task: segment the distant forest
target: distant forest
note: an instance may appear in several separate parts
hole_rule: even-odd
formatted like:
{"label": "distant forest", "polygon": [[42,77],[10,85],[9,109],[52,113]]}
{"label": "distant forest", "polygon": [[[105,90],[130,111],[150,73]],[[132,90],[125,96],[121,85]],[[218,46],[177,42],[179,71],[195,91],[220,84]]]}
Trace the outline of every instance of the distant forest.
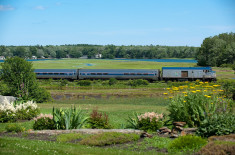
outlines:
{"label": "distant forest", "polygon": [[79,44],[75,45],[65,45],[55,46],[51,45],[45,46],[38,45],[34,46],[0,46],[0,56],[10,57],[14,56],[18,56],[24,58],[30,58],[35,55],[38,58],[78,58],[85,55],[89,58],[94,58],[98,54],[102,54],[103,59],[125,58],[148,59],[174,58],[191,58],[195,57],[195,53],[200,49],[198,47],[178,46],[161,46],[157,45],[157,46],[152,45],[146,46],[137,46],[129,45],[131,46],[126,46],[104,45],[106,46],[98,45]]}
{"label": "distant forest", "polygon": [[198,66],[235,66],[235,33],[224,33],[211,37],[205,38],[202,43],[201,47],[177,46],[161,46],[157,45],[139,46],[130,45],[130,46],[101,45],[78,44],[74,45],[65,45],[55,46],[51,45],[45,46],[38,45],[34,46],[0,46],[0,56],[10,57],[14,56],[18,56],[24,58],[32,58],[32,56],[36,56],[38,58],[79,58],[86,55],[89,58],[95,58],[95,55],[102,54],[103,59],[125,58],[136,59],[151,59],[174,58],[195,58],[198,62]]}

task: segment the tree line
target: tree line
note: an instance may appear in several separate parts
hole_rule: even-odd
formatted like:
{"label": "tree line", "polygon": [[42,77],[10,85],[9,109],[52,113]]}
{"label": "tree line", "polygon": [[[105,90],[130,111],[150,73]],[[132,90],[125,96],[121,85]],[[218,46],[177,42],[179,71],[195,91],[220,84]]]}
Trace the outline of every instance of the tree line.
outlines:
{"label": "tree line", "polygon": [[98,54],[102,54],[102,58],[106,59],[121,58],[150,59],[173,58],[191,58],[195,57],[195,53],[200,49],[198,47],[178,46],[161,46],[157,45],[139,46],[132,46],[134,45],[126,46],[105,45],[101,45],[75,44],[77,45],[65,45],[55,46],[51,45],[43,46],[39,45],[33,46],[0,46],[0,56],[10,57],[17,56],[23,58],[32,58],[32,56],[36,56],[38,58],[78,58],[85,55],[89,58],[94,58]]}

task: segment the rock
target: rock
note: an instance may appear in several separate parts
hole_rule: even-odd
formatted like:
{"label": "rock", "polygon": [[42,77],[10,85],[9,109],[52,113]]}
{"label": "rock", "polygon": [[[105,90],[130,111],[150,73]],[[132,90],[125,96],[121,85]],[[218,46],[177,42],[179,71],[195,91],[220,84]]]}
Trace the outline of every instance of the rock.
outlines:
{"label": "rock", "polygon": [[152,135],[148,134],[147,132],[143,132],[140,136],[142,138],[149,137],[147,138],[152,138]]}
{"label": "rock", "polygon": [[175,126],[179,126],[182,127],[186,125],[186,122],[173,122],[174,127]]}
{"label": "rock", "polygon": [[181,136],[185,136],[186,134],[186,132],[185,131],[181,131]]}
{"label": "rock", "polygon": [[158,130],[162,131],[161,130],[169,129],[167,127],[163,127]]}
{"label": "rock", "polygon": [[178,138],[180,136],[176,134],[171,134],[170,138]]}
{"label": "rock", "polygon": [[197,128],[184,128],[184,130],[186,133],[187,134],[194,134],[196,132]]}
{"label": "rock", "polygon": [[175,126],[175,130],[176,129],[180,131],[183,131],[185,129],[179,126]]}
{"label": "rock", "polygon": [[161,133],[171,133],[171,130],[167,128],[167,129],[162,130]]}
{"label": "rock", "polygon": [[3,102],[5,99],[10,102],[10,103],[15,101],[17,99],[15,97],[11,96],[4,96],[0,95],[0,104],[3,103]]}

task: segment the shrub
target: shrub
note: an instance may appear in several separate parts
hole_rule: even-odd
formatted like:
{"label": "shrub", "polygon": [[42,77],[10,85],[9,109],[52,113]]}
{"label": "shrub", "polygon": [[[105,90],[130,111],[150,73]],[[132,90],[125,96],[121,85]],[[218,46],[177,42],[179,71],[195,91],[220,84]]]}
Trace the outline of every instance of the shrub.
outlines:
{"label": "shrub", "polygon": [[227,79],[225,80],[218,80],[218,84],[222,85],[224,91],[223,94],[233,99],[234,101],[235,99],[235,80],[231,79]]}
{"label": "shrub", "polygon": [[127,122],[128,122],[127,128],[138,129],[139,129],[138,119],[139,121],[138,116],[139,114],[135,112],[134,112],[132,116],[128,116]]}
{"label": "shrub", "polygon": [[32,101],[29,101],[25,103],[16,104],[15,108],[16,110],[16,114],[15,112],[17,119],[28,120],[29,120],[37,116],[39,113],[40,112],[37,106],[37,104]]}
{"label": "shrub", "polygon": [[91,85],[91,81],[89,80],[81,80],[77,83],[81,86],[90,86]]}
{"label": "shrub", "polygon": [[53,109],[53,118],[55,122],[56,128],[59,129],[67,129],[65,130],[72,129],[78,129],[83,127],[87,121],[88,118],[86,117],[85,116],[83,112],[79,107],[78,111],[75,107],[73,109],[72,107],[69,109],[54,109],[54,106]]}
{"label": "shrub", "polygon": [[203,137],[209,137],[215,135],[227,135],[231,133],[235,133],[235,114],[216,114],[209,117],[205,120],[204,121],[198,129],[197,132],[197,134]]}
{"label": "shrub", "polygon": [[113,85],[117,83],[117,79],[113,78],[110,78],[109,81],[109,85]]}
{"label": "shrub", "polygon": [[81,140],[80,144],[84,145],[97,146],[102,146],[114,144],[120,144],[129,142],[133,141],[137,141],[140,137],[139,135],[133,133],[129,134],[120,133],[112,132],[105,132],[107,133],[103,133],[90,136]]}
{"label": "shrub", "polygon": [[33,125],[33,129],[36,130],[40,130],[49,129],[51,130],[56,129],[54,119],[53,121],[53,116],[49,114],[44,114],[46,115],[40,114],[38,117],[34,118],[35,121]]}
{"label": "shrub", "polygon": [[34,88],[36,89],[32,90],[33,100],[37,102],[38,103],[47,102],[52,101],[52,98],[49,92],[44,88],[38,87],[39,88]]}
{"label": "shrub", "polygon": [[148,112],[144,114],[138,116],[138,125],[139,129],[146,131],[157,131],[157,129],[161,128],[164,124],[162,120],[163,120],[163,114],[158,114],[154,112]]}
{"label": "shrub", "polygon": [[90,115],[89,122],[91,128],[94,129],[109,129],[112,127],[109,124],[108,115],[106,113],[102,114],[104,113],[99,113],[97,108],[95,109],[94,109]]}
{"label": "shrub", "polygon": [[128,85],[136,87],[137,86],[143,85],[147,85],[150,83],[146,80],[141,79],[137,79],[135,80],[129,80],[127,84]]}
{"label": "shrub", "polygon": [[207,116],[210,116],[217,113],[227,113],[231,112],[232,106],[232,101],[228,99],[222,99],[215,95],[208,93],[201,92],[201,90],[196,90],[198,91],[192,91],[187,93],[187,95],[182,94],[176,96],[172,99],[171,100],[169,105],[168,108],[170,120],[175,121],[183,121],[187,123],[189,127],[199,127],[204,120],[205,120]]}
{"label": "shrub", "polygon": [[207,144],[207,140],[197,136],[189,135],[185,135],[187,136],[182,136],[176,139],[175,139],[169,144],[168,149],[169,150],[173,152],[186,151],[196,151],[198,150],[203,146]]}
{"label": "shrub", "polygon": [[25,128],[18,124],[10,124],[8,125],[4,128],[8,131],[6,132],[18,132],[16,133],[20,132],[24,132],[25,130]]}

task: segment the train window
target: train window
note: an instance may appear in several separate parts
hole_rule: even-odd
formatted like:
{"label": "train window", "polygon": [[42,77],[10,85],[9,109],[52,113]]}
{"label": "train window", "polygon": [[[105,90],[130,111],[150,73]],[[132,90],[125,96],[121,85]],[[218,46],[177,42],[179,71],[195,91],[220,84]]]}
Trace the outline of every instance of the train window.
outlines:
{"label": "train window", "polygon": [[47,75],[47,73],[42,73],[43,75]]}
{"label": "train window", "polygon": [[124,75],[129,75],[129,73],[124,73]]}
{"label": "train window", "polygon": [[60,75],[65,75],[65,73],[60,73]]}
{"label": "train window", "polygon": [[137,75],[143,75],[141,73],[137,73]]}
{"label": "train window", "polygon": [[91,75],[96,75],[96,73],[91,73]]}
{"label": "train window", "polygon": [[135,75],[135,73],[131,73],[131,75]]}
{"label": "train window", "polygon": [[48,73],[48,75],[53,75],[53,73]]}
{"label": "train window", "polygon": [[143,75],[148,75],[148,73],[144,73]]}
{"label": "train window", "polygon": [[59,75],[59,73],[54,73],[54,75]]}
{"label": "train window", "polygon": [[108,73],[103,73],[103,75],[108,75]]}
{"label": "train window", "polygon": [[102,75],[102,73],[97,73],[97,75]]}

